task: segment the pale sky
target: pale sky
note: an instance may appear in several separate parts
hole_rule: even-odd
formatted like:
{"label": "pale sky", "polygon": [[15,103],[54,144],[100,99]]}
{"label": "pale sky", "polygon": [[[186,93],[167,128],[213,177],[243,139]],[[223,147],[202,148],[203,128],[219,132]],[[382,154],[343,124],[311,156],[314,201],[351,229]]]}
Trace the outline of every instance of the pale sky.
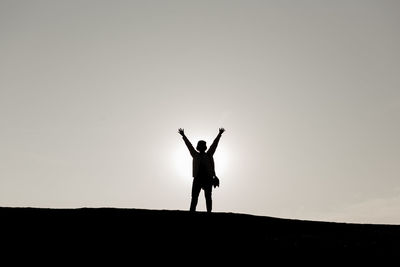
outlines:
{"label": "pale sky", "polygon": [[[220,126],[226,129],[215,155],[216,171],[222,185],[213,191],[213,210],[217,212],[235,212],[296,219],[348,222],[400,224],[400,2],[395,0],[277,1],[88,1],[28,1],[0,0],[0,206],[19,206],[59,208],[106,207],[189,210],[191,183],[191,158],[177,130],[183,128],[194,146],[200,138],[211,144]],[[205,211],[205,199],[201,192],[198,210]]]}

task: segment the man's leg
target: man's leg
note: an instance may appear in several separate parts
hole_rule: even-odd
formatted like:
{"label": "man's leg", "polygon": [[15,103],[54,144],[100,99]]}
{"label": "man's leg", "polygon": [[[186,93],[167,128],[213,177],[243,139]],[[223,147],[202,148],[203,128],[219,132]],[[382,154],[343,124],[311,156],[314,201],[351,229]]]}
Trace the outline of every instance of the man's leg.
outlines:
{"label": "man's leg", "polygon": [[199,182],[195,179],[193,180],[192,189],[191,198],[190,211],[196,211],[196,207],[198,202],[198,198],[201,190],[201,186]]}
{"label": "man's leg", "polygon": [[212,210],[212,185],[208,186],[207,185],[204,189],[205,198],[206,200],[206,204],[207,212],[211,212]]}

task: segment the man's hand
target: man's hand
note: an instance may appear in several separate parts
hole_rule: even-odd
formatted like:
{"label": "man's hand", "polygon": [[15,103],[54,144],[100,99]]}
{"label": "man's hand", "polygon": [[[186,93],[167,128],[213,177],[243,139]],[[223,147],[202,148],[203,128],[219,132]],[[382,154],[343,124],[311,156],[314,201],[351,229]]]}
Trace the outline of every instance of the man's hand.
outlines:
{"label": "man's hand", "polygon": [[180,128],[179,127],[178,132],[181,136],[182,136],[186,135],[184,133],[184,129]]}
{"label": "man's hand", "polygon": [[224,131],[225,133],[225,129],[223,128],[219,128],[219,133],[221,136]]}

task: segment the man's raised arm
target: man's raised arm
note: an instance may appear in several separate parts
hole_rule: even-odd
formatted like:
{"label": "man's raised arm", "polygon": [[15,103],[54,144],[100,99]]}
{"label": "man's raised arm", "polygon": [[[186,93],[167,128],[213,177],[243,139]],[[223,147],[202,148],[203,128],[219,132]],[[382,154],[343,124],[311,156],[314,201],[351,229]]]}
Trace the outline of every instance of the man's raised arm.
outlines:
{"label": "man's raised arm", "polygon": [[184,132],[184,129],[180,128],[179,127],[178,133],[182,136],[184,141],[186,145],[189,150],[189,151],[193,158],[196,154],[196,151],[191,143],[186,136]]}
{"label": "man's raised arm", "polygon": [[207,152],[208,154],[213,155],[215,152],[222,134],[225,130],[224,128],[220,128],[219,131],[219,132],[216,138],[215,139]]}

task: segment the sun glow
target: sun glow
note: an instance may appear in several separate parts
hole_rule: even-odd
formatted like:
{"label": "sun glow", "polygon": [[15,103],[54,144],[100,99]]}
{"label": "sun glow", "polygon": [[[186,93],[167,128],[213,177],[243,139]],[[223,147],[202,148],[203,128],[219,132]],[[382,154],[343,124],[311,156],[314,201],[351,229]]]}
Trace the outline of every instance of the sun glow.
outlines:
{"label": "sun glow", "polygon": [[192,158],[188,150],[185,146],[184,143],[183,145],[178,147],[174,152],[173,157],[172,155],[173,162],[174,168],[175,166],[175,173],[181,178],[186,179],[192,177]]}

